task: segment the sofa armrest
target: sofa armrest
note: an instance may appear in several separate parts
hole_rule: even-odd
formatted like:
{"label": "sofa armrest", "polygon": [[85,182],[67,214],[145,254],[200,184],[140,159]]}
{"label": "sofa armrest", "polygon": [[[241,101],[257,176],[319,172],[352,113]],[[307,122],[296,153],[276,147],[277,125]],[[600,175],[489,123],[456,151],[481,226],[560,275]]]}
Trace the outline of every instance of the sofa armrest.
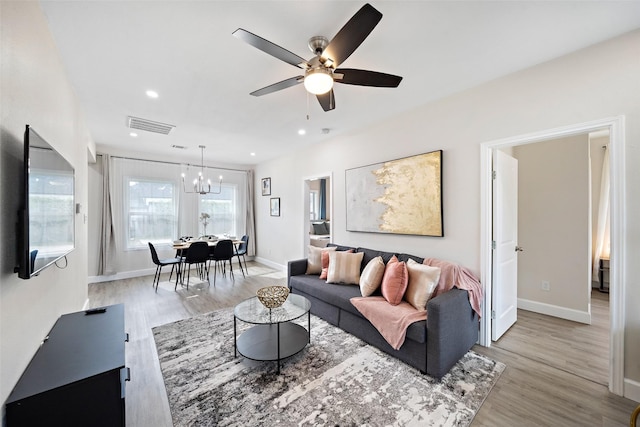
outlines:
{"label": "sofa armrest", "polygon": [[454,288],[432,299],[427,304],[427,373],[438,378],[446,374],[450,369],[476,342],[478,338],[479,326],[478,316],[473,310],[469,302],[468,291]]}
{"label": "sofa armrest", "polygon": [[290,282],[290,278],[293,276],[302,275],[306,274],[307,264],[307,258],[297,260],[289,261],[287,271],[288,275],[287,282],[289,288],[291,288]]}

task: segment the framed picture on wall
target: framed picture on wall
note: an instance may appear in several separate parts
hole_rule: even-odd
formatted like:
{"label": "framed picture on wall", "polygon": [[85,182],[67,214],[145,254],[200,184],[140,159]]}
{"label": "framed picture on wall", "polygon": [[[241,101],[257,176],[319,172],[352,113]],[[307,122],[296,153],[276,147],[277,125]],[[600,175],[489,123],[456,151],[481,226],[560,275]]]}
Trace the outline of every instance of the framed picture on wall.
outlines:
{"label": "framed picture on wall", "polygon": [[386,233],[443,237],[442,160],[442,149],[432,152],[345,170],[346,211],[347,231]]}
{"label": "framed picture on wall", "polygon": [[271,195],[271,179],[272,178],[268,177],[266,178],[262,178],[261,183],[262,192],[262,196],[267,196]]}
{"label": "framed picture on wall", "polygon": [[279,197],[277,198],[271,198],[270,201],[270,215],[273,216],[280,216],[280,199]]}

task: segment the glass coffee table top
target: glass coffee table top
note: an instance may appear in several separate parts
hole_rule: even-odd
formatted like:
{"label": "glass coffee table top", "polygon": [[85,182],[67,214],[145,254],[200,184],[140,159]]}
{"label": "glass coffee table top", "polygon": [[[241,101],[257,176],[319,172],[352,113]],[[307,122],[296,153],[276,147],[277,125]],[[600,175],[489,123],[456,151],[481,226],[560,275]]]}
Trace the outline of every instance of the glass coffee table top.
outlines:
{"label": "glass coffee table top", "polygon": [[294,320],[308,313],[311,305],[309,300],[302,296],[294,294],[289,294],[288,298],[282,306],[272,309],[268,309],[261,303],[257,297],[250,298],[240,303],[234,308],[234,317],[246,323],[259,324],[271,324],[287,322]]}

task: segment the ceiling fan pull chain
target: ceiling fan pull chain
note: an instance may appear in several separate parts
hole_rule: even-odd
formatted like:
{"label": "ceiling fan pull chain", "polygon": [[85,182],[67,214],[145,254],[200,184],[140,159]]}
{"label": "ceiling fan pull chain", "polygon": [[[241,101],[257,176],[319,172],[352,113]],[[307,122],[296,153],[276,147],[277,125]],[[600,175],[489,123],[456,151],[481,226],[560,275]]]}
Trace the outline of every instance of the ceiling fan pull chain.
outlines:
{"label": "ceiling fan pull chain", "polygon": [[309,98],[309,92],[306,92],[307,106],[307,114],[306,116],[308,122],[310,119],[310,115]]}

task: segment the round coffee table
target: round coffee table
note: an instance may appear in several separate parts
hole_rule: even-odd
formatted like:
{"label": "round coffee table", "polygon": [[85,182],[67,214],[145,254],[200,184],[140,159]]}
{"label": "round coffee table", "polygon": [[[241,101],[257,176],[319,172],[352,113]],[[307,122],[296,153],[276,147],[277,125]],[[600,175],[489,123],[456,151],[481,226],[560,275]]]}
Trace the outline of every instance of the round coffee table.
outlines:
{"label": "round coffee table", "polygon": [[[303,349],[310,341],[310,301],[301,295],[290,294],[282,306],[272,309],[267,308],[255,297],[250,298],[238,304],[234,310],[234,355],[239,354],[249,359],[260,361],[276,361],[278,375],[280,371],[280,360],[295,355]],[[237,320],[254,325],[237,336]],[[307,314],[307,329],[300,325],[291,322]]]}

